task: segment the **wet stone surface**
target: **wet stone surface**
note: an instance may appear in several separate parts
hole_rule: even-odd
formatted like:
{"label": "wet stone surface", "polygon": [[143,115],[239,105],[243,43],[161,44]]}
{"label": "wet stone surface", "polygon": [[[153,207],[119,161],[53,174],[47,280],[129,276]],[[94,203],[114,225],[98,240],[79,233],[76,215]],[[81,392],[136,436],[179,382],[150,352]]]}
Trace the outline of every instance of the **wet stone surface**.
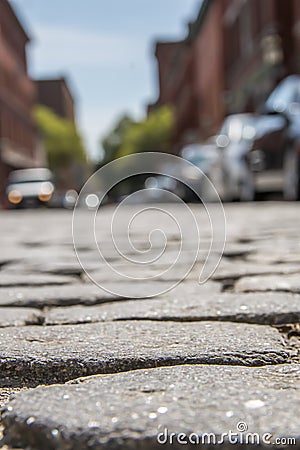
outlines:
{"label": "wet stone surface", "polygon": [[[283,365],[272,367],[255,368],[208,366],[191,366],[160,368],[87,378],[67,385],[38,388],[31,392],[19,394],[7,407],[3,415],[3,421],[5,428],[5,441],[10,444],[38,448],[41,442],[44,449],[58,448],[62,450],[87,448],[98,449],[150,449],[163,447],[157,439],[159,433],[161,442],[173,433],[184,433],[188,436],[193,433],[200,436],[206,433],[215,433],[220,440],[220,435],[230,431],[237,432],[244,423],[249,432],[255,432],[261,437],[267,433],[271,442],[277,437],[289,437],[300,438],[299,396],[300,376],[298,365]],[[175,448],[182,448],[179,444],[175,442]]]}

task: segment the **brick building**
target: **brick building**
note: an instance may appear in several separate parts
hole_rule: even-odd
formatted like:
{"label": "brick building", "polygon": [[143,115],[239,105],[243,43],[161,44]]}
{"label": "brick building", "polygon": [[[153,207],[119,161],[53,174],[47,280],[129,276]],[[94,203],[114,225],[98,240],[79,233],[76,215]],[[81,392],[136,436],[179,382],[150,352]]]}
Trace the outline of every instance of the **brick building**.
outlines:
{"label": "brick building", "polygon": [[294,58],[294,38],[292,30],[292,26],[294,15],[293,0],[267,0],[263,2],[256,0],[239,2],[226,0],[224,2],[225,6],[223,23],[224,29],[224,73],[227,107],[229,111],[251,110],[260,105],[270,91],[282,77],[297,70]]}
{"label": "brick building", "polygon": [[155,53],[158,62],[159,80],[159,98],[156,105],[171,104],[174,106],[175,118],[177,126],[174,141],[178,140],[183,134],[186,139],[194,140],[193,130],[196,126],[194,110],[194,102],[192,86],[193,82],[192,55],[190,47],[186,41],[179,41],[177,42],[161,42],[157,43]]}
{"label": "brick building", "polygon": [[223,35],[222,20],[224,7],[223,0],[212,1],[208,0],[204,0],[197,18],[191,25],[189,31],[188,40],[192,49],[194,64],[194,77],[193,92],[196,99],[196,120],[197,124],[198,138],[205,138],[215,133],[219,127],[224,117],[225,112],[223,103],[224,81]]}
{"label": "brick building", "polygon": [[157,42],[155,54],[158,66],[160,94],[156,105],[168,103],[174,106],[176,121],[176,134],[174,138],[176,151],[185,143],[194,140],[202,140],[217,132],[226,114],[236,112],[252,111],[258,109],[277,82],[289,73],[300,73],[300,0],[203,0],[196,20],[190,24],[186,38],[179,42]]}
{"label": "brick building", "polygon": [[26,46],[29,41],[29,38],[17,17],[10,4],[7,0],[0,0],[0,204],[3,203],[8,174],[13,169],[38,166],[43,160],[43,153],[39,151],[39,147],[37,144],[37,134],[32,115],[32,110],[36,96],[35,85],[28,76],[26,56]]}
{"label": "brick building", "polygon": [[74,100],[72,94],[65,78],[62,77],[57,79],[44,79],[36,80],[37,94],[37,102],[49,108],[56,114],[70,121],[75,122],[75,111]]}

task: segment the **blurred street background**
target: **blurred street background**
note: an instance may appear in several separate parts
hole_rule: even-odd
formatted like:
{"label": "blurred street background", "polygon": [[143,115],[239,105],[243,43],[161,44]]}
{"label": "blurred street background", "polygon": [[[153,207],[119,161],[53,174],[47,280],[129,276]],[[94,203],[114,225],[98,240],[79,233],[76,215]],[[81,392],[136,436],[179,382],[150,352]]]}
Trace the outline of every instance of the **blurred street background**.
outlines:
{"label": "blurred street background", "polygon": [[[35,0],[1,0],[0,87],[0,203],[2,208],[14,208],[44,206],[72,208],[86,179],[101,166],[117,158],[139,152],[165,152],[180,156],[198,167],[211,179],[223,201],[251,201],[275,193],[287,200],[298,200],[300,192],[299,172],[300,164],[300,59],[300,9],[298,0],[250,0],[197,0],[165,2],[159,13],[150,1],[141,5],[132,0],[124,7],[116,0],[104,6],[93,0],[88,9],[77,0],[72,9],[58,1],[45,5]],[[149,201],[153,198],[151,189],[156,188],[173,192],[185,201],[199,201],[183,182],[152,174],[120,184],[104,200],[116,203],[125,196],[142,187],[149,189]],[[197,180],[185,173],[187,184],[204,182],[200,175]],[[14,171],[33,168],[51,169],[47,171]],[[203,199],[211,201],[203,185]]]}

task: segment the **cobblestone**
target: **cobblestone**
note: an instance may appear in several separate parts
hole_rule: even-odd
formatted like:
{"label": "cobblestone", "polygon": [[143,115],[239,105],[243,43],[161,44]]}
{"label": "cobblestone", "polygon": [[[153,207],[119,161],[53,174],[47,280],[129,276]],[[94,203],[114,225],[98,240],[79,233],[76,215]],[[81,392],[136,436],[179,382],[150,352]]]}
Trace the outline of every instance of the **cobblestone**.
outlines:
{"label": "cobblestone", "polygon": [[[142,283],[135,282],[121,254],[116,254],[110,234],[110,224],[114,210],[111,206],[102,210],[97,239],[101,244],[107,263],[126,274],[118,284],[118,292],[124,292],[124,297],[114,294],[115,281],[105,262],[101,261],[93,243],[86,234],[84,212],[81,216],[81,232],[78,247],[84,256],[85,268],[101,282],[105,281],[105,290],[93,284],[76,259],[70,231],[72,214],[68,211],[26,211],[0,212],[0,405],[5,407],[0,425],[4,431],[5,439],[1,444],[34,450],[121,449],[162,448],[155,438],[166,427],[173,433],[222,433],[237,429],[238,422],[244,422],[249,430],[259,434],[270,433],[273,437],[298,438],[292,449],[300,448],[299,397],[300,325],[300,246],[299,237],[300,207],[297,203],[251,203],[226,205],[227,241],[223,259],[210,281],[203,285],[198,285],[200,271],[210,245],[210,225],[204,209],[198,205],[191,206],[200,227],[202,247],[185,280],[174,289],[167,291],[171,280],[176,280],[193,260],[196,238],[189,232],[180,259],[175,260],[181,239],[177,229],[171,226],[166,229],[168,244],[156,268],[163,271],[175,259],[174,271],[153,280],[154,269],[148,264],[142,264],[145,252],[149,251],[149,230],[165,224],[153,213],[146,222],[141,220],[131,234],[139,253],[131,249],[128,254],[137,258],[135,276],[148,278]],[[135,209],[131,207],[124,211],[116,230],[117,241],[126,248],[125,225]],[[181,211],[180,206],[174,204],[173,209],[189,230],[189,219]],[[151,248],[158,252],[162,244],[154,238]],[[156,291],[162,293],[153,298],[146,298]],[[233,448],[225,442],[224,449]]]}
{"label": "cobblestone", "polygon": [[84,375],[114,372],[166,365],[198,363],[209,364],[227,364],[257,366],[267,364],[279,364],[288,360],[289,354],[278,331],[271,327],[245,324],[201,322],[195,323],[152,322],[144,321],[113,322],[72,326],[40,327],[34,326],[0,329],[0,364],[2,384],[7,380],[19,379],[21,383],[48,383],[61,382]]}
{"label": "cobblestone", "polygon": [[[6,442],[13,445],[22,445],[40,449],[41,442],[44,450],[57,448],[61,450],[89,448],[94,449],[154,449],[163,447],[157,439],[160,432],[160,442],[164,442],[171,433],[202,436],[206,433],[214,433],[219,441],[221,435],[232,430],[235,434],[242,425],[246,431],[256,433],[260,438],[260,445],[256,447],[264,447],[263,436],[267,435],[272,444],[276,438],[289,437],[300,438],[299,399],[300,377],[298,365],[284,365],[275,367],[253,368],[210,366],[186,366],[137,371],[84,379],[68,385],[39,388],[31,392],[20,393],[7,407],[3,416]],[[174,440],[174,449],[183,447]],[[243,439],[244,433],[238,433],[238,440]]]}
{"label": "cobblestone", "polygon": [[[238,294],[215,294],[203,291],[195,282],[195,289],[187,296],[171,295],[151,300],[143,300],[123,301],[96,306],[78,306],[59,308],[53,308],[45,313],[45,325],[53,325],[74,324],[118,320],[143,320],[188,322],[209,320],[212,321],[226,321],[265,324],[280,324],[294,322],[300,322],[300,296],[291,294],[283,294],[279,293],[271,294],[254,293],[242,295]],[[181,287],[183,291],[188,283],[183,283]]]}

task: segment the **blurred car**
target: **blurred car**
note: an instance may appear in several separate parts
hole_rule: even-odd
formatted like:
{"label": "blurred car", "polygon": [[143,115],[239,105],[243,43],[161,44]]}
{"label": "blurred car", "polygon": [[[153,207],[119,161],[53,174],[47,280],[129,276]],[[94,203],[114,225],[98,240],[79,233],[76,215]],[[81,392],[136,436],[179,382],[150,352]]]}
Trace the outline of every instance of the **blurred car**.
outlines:
{"label": "blurred car", "polygon": [[54,185],[52,181],[52,175],[51,171],[45,168],[33,168],[29,169],[22,169],[10,172],[6,192],[8,201],[11,208],[24,208],[37,207],[41,205],[48,205],[52,198],[54,191]]}
{"label": "blurred car", "polygon": [[148,189],[160,189],[165,190],[171,192],[175,192],[176,188],[176,181],[175,179],[168,176],[160,175],[156,175],[158,176],[152,176],[147,178],[145,182],[145,188]]}
{"label": "blurred car", "polygon": [[166,175],[158,175],[154,176],[151,176],[146,179],[144,185],[146,190],[142,190],[139,195],[134,195],[132,202],[143,203],[141,202],[150,203],[162,203],[175,201],[175,197],[168,194],[168,192],[180,197],[181,198],[182,194],[179,190],[179,185],[176,179]]}
{"label": "blurred car", "polygon": [[264,110],[272,119],[269,123],[270,126],[265,127],[253,143],[248,160],[248,165],[252,173],[255,192],[282,191],[285,199],[292,200],[297,200],[300,196],[300,98],[300,76],[296,75],[291,75],[283,80],[274,90],[266,101]]}
{"label": "blurred car", "polygon": [[195,170],[191,167],[187,167],[182,174],[185,181],[185,200],[199,200],[193,189],[196,189],[201,195],[203,201],[212,201],[216,200],[216,196],[211,188],[211,184],[208,179],[213,181],[214,177],[215,164],[218,157],[218,152],[216,146],[216,137],[214,135],[202,144],[194,144],[186,146],[181,150],[181,156],[201,171]]}
{"label": "blurred car", "polygon": [[54,208],[58,208],[73,209],[76,203],[78,197],[78,193],[73,189],[65,190],[61,190],[55,189],[53,193],[52,197],[48,204],[49,207]]}
{"label": "blurred car", "polygon": [[225,120],[216,139],[216,145],[219,150],[219,154],[217,162],[215,165],[215,173],[212,181],[213,181],[223,201],[235,201],[233,200],[247,201],[252,200],[254,195],[253,184],[250,175],[246,160],[246,156],[250,150],[252,142],[256,135],[259,118],[253,114],[245,113],[243,114],[233,114],[228,116]]}

